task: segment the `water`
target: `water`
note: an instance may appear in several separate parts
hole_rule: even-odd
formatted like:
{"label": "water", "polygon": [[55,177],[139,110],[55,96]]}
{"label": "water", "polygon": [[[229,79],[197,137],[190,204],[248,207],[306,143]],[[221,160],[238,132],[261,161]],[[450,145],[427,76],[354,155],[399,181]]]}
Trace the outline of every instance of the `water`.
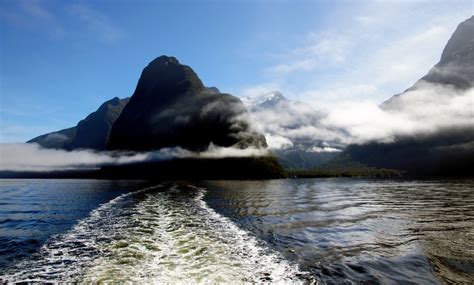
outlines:
{"label": "water", "polygon": [[160,184],[136,181],[62,180],[0,180],[0,279],[12,281],[95,281],[151,283],[194,281],[201,282],[255,283],[260,282],[340,284],[344,283],[386,284],[403,283],[474,283],[474,180],[420,181],[337,179],[299,179],[292,180],[250,181],[166,182]]}

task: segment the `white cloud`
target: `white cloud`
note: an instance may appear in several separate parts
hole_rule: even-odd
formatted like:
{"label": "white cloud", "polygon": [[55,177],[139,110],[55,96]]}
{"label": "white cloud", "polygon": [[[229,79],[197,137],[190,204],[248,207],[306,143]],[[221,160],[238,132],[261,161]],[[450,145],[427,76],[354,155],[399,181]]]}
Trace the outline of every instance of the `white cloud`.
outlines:
{"label": "white cloud", "polygon": [[122,31],[117,27],[107,15],[89,5],[83,4],[74,4],[67,8],[71,14],[79,19],[91,32],[95,33],[99,41],[106,43],[114,43],[121,39],[123,35]]}
{"label": "white cloud", "polygon": [[340,149],[329,147],[316,147],[316,146],[311,148],[307,151],[311,152],[315,152],[319,153],[328,152],[332,153],[333,152],[339,152],[343,151]]}
{"label": "white cloud", "polygon": [[297,147],[316,152],[334,152],[342,149],[349,144],[374,141],[385,142],[392,142],[400,137],[434,134],[442,130],[457,128],[467,128],[474,129],[474,89],[462,91],[446,85],[439,85],[420,81],[416,89],[407,92],[392,101],[384,110],[375,102],[368,100],[359,100],[355,101],[343,100],[339,103],[335,103],[323,113],[319,113],[311,107],[302,103],[288,103],[284,102],[270,108],[257,109],[251,108],[251,118],[260,131],[265,133],[269,147],[273,149],[283,149]]}
{"label": "white cloud", "polygon": [[377,141],[390,142],[401,136],[408,136],[420,134],[432,134],[444,129],[463,127],[474,128],[474,89],[460,91],[447,86],[426,83],[415,90],[409,91],[392,103],[389,109],[383,110],[377,105],[371,102],[344,103],[331,110],[326,118],[321,121],[322,126],[345,129],[350,136],[351,143],[362,143],[370,141]]}
{"label": "white cloud", "polygon": [[53,20],[53,18],[54,18],[50,12],[41,5],[39,1],[31,0],[33,1],[19,1],[19,3],[23,10],[31,16],[49,21]]}
{"label": "white cloud", "polygon": [[280,57],[284,62],[276,64],[267,68],[265,72],[271,75],[279,77],[285,76],[292,73],[307,72],[317,69],[322,69],[330,66],[343,64],[345,62],[352,44],[346,38],[329,33],[313,34],[312,32],[308,37],[307,42],[305,46],[296,48],[288,53],[280,56]]}
{"label": "white cloud", "polygon": [[344,145],[348,143],[347,137],[339,129],[335,129],[330,126],[323,126],[320,121],[325,117],[322,113],[317,111],[308,104],[296,101],[283,101],[274,102],[270,107],[255,105],[257,106],[249,106],[250,110],[250,119],[257,130],[265,134],[269,149],[286,149],[295,147],[307,149],[308,148],[324,146],[324,141],[327,140],[337,146]]}
{"label": "white cloud", "polygon": [[38,0],[19,0],[17,1],[10,1],[10,3],[3,3],[0,9],[0,18],[12,25],[22,28],[35,31],[38,30],[48,33],[53,37],[63,37],[66,33],[64,27],[55,15],[50,10],[46,3]]}
{"label": "white cloud", "polygon": [[[453,31],[442,25],[435,25],[419,31],[413,35],[409,35],[393,42],[389,45],[377,51],[372,57],[368,59],[369,63],[365,72],[372,77],[372,82],[380,86],[391,83],[402,84],[405,82],[413,82],[425,74],[439,59],[443,48]],[[399,88],[404,89],[407,85]]]}
{"label": "white cloud", "polygon": [[105,165],[116,164],[122,164],[146,160],[148,158],[148,154],[141,153],[129,155],[119,155],[116,153],[101,153],[88,150],[67,151],[50,149],[45,149],[36,144],[0,144],[0,170],[21,171],[42,171],[63,170],[95,168]]}
{"label": "white cloud", "polygon": [[190,153],[189,157],[208,158],[213,158],[236,157],[243,157],[260,156],[267,155],[268,151],[265,149],[255,148],[251,147],[243,149],[236,148],[232,147],[219,147],[211,144],[207,150],[203,152],[197,153]]}
{"label": "white cloud", "polygon": [[346,103],[364,102],[368,101],[376,104],[378,101],[373,98],[380,92],[381,92],[375,84],[362,84],[346,85],[336,85],[331,88],[310,90],[306,91],[301,94],[301,98],[305,98],[316,108],[325,111],[333,109],[336,105],[340,105]]}
{"label": "white cloud", "polygon": [[294,145],[292,141],[290,139],[283,136],[269,133],[266,133],[265,135],[268,146],[271,149],[285,149],[293,146]]}
{"label": "white cloud", "polygon": [[[3,20],[9,24],[28,30],[45,32],[56,38],[74,38],[88,30],[99,41],[107,44],[116,42],[122,38],[124,34],[110,18],[103,12],[90,5],[79,3],[69,5],[66,1],[60,5],[53,5],[50,1],[30,0],[19,0],[17,1],[11,1],[0,7],[0,20]],[[70,16],[66,21],[61,13],[65,12],[69,13]],[[80,29],[76,30],[73,28],[78,23],[82,25]]]}
{"label": "white cloud", "polygon": [[254,148],[241,149],[230,147],[218,147],[211,144],[207,150],[202,152],[194,152],[183,149],[179,147],[171,148],[166,148],[151,152],[110,152],[105,151],[101,152],[89,150],[80,150],[68,151],[56,149],[49,149],[43,148],[35,143],[7,143],[5,144],[0,144],[0,171],[35,171],[39,172],[50,171],[79,170],[77,169],[96,169],[108,165],[119,165],[142,162],[146,162],[167,160],[175,158],[213,158],[236,157],[246,157],[268,155],[267,150]]}
{"label": "white cloud", "polygon": [[[329,105],[340,99],[351,101],[370,101],[379,103],[411,86],[415,81],[424,75],[439,59],[444,46],[458,24],[472,15],[472,2],[467,0],[445,2],[413,1],[366,1],[353,5],[347,5],[347,9],[339,9],[330,18],[338,21],[322,22],[300,42],[295,42],[292,47],[276,56],[272,53],[269,65],[262,70],[263,83],[258,86],[272,85],[290,98],[314,102],[314,106]],[[261,93],[277,89],[273,87],[262,91]]]}
{"label": "white cloud", "polygon": [[441,129],[459,126],[473,126],[473,90],[461,94],[447,87],[431,85],[407,93],[398,103],[400,108],[396,110],[382,110],[378,105],[393,95],[403,91],[428,72],[439,59],[446,43],[458,24],[471,16],[472,10],[465,8],[473,5],[468,1],[439,2],[433,3],[424,1],[410,2],[367,1],[356,7],[352,5],[345,11],[340,11],[333,18],[338,20],[309,33],[305,40],[279,56],[262,72],[266,77],[264,83],[237,94],[254,95],[263,94],[271,90],[279,90],[288,97],[308,102],[316,109],[325,113],[325,117],[315,117],[316,111],[308,106],[293,109],[287,106],[270,111],[254,111],[252,116],[259,129],[265,133],[270,147],[276,149],[292,148],[298,145],[317,152],[326,149],[342,149],[345,145],[370,141],[392,141],[398,136],[435,132]]}

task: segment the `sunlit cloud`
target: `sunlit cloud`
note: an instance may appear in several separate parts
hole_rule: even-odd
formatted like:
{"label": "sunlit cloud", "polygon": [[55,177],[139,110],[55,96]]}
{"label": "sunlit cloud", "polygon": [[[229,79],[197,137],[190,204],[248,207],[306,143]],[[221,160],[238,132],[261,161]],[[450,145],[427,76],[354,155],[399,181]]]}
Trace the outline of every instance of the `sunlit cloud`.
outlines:
{"label": "sunlit cloud", "polygon": [[[262,91],[279,90],[289,98],[310,102],[317,108],[325,107],[341,100],[354,101],[369,101],[379,103],[411,86],[415,81],[423,76],[439,59],[444,46],[452,33],[460,22],[471,16],[473,10],[465,9],[469,1],[439,2],[433,5],[426,1],[403,2],[385,1],[366,1],[359,5],[350,5],[346,10],[340,11],[333,17],[339,20],[319,26],[300,41],[293,43],[293,47],[271,58],[269,65],[262,70],[264,81],[255,87],[269,86],[273,87]],[[252,86],[245,86],[236,93],[244,98],[248,90],[253,90]]]}

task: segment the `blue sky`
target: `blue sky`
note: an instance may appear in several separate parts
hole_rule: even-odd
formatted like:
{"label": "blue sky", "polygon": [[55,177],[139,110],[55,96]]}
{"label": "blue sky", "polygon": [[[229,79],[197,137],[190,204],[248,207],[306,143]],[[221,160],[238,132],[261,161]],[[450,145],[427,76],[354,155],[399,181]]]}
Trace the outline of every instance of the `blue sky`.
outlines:
{"label": "blue sky", "polygon": [[369,101],[378,103],[407,88],[436,63],[447,40],[458,24],[473,14],[473,1],[185,1],[54,1],[20,1],[0,0],[0,142],[21,142],[41,134],[72,126],[109,98],[131,96],[143,67],[154,58],[163,54],[175,56],[183,63],[191,66],[206,84],[238,96],[257,95],[269,90],[280,90],[287,98],[307,101],[316,108],[330,108],[335,104],[350,101]]}

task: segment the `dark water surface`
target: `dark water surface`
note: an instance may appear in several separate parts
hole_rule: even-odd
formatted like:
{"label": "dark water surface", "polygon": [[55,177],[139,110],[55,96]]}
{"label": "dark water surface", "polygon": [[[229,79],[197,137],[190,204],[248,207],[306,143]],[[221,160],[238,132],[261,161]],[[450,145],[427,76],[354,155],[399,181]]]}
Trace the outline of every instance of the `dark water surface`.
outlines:
{"label": "dark water surface", "polygon": [[199,282],[287,282],[390,284],[474,283],[474,180],[426,180],[420,181],[341,179],[298,179],[296,180],[181,182],[153,183],[134,181],[66,180],[0,180],[0,279],[11,281],[109,281],[147,283],[190,281]]}
{"label": "dark water surface", "polygon": [[266,241],[272,247],[283,253],[285,257],[298,263],[301,269],[309,272],[326,283],[340,283],[345,281],[377,283],[467,283],[474,284],[474,180],[450,181],[404,181],[337,179],[299,179],[256,182],[213,182],[211,187],[222,190],[208,192],[209,205]]}
{"label": "dark water surface", "polygon": [[37,251],[41,245],[52,235],[64,232],[70,228],[80,219],[87,217],[92,210],[116,197],[124,193],[144,188],[147,183],[134,181],[75,180],[27,179],[0,179],[0,271],[12,262],[22,257],[28,256]]}

